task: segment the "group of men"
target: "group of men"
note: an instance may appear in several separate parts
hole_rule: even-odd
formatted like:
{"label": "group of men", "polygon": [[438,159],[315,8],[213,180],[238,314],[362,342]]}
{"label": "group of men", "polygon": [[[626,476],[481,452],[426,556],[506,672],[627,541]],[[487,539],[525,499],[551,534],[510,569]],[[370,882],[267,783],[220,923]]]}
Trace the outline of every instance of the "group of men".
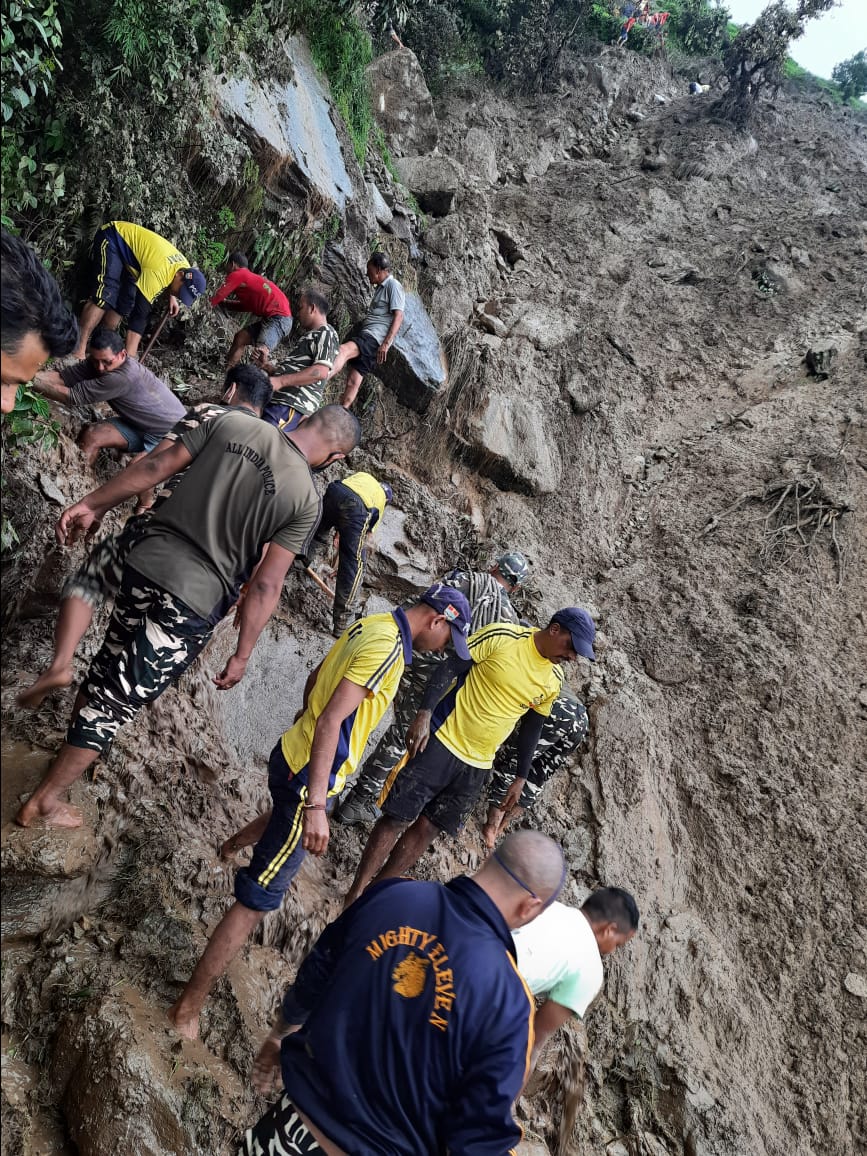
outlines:
{"label": "group of men", "polygon": [[[72,683],[72,656],[101,598],[115,598],[106,636],[76,696],[66,740],[40,785],[16,815],[20,826],[77,827],[84,820],[65,795],[139,711],[172,685],[206,646],[217,623],[236,607],[238,628],[235,650],[213,682],[226,691],[244,678],[254,645],[276,605],[290,565],[309,556],[316,533],[337,528],[341,541],[333,646],[307,679],[299,714],[270,752],[269,779],[272,807],[223,844],[226,855],[252,844],[252,859],[235,872],[235,901],[215,929],[189,982],[168,1015],[181,1035],[195,1039],[208,993],[261,920],[280,905],[306,854],[323,855],[329,845],[331,809],[360,765],[368,739],[394,701],[395,718],[340,810],[347,823],[376,818],[339,918],[325,930],[301,968],[256,1062],[256,1080],[264,1087],[280,1062],[286,1094],[242,1140],[239,1153],[505,1153],[520,1136],[511,1108],[546,1037],[572,1015],[582,1016],[602,985],[601,957],[630,939],[639,924],[635,901],[618,887],[594,891],[579,911],[556,902],[570,870],[558,845],[537,831],[519,830],[499,841],[511,817],[533,806],[542,784],[583,740],[587,713],[565,684],[560,663],[594,659],[594,619],[581,607],[562,607],[540,630],[520,620],[509,597],[530,574],[526,558],[512,549],[487,572],[452,569],[407,606],[357,619],[353,613],[368,535],[382,517],[391,491],[369,474],[349,474],[320,495],[312,475],[347,456],[360,441],[360,425],[344,403],[268,419],[270,405],[296,410],[299,394],[317,389],[310,367],[238,364],[234,345],[221,402],[196,406],[163,429],[122,472],[62,512],[56,534],[64,545],[94,531],[109,510],[134,497],[141,508],[117,534],[100,541],[64,588],[52,664],[18,700],[33,708],[54,688]],[[462,829],[491,779],[483,838],[492,852],[476,875],[444,885],[403,880],[440,832],[454,836]],[[389,289],[380,299],[381,322],[392,321],[377,346],[360,329],[334,356],[366,363],[386,353],[395,331],[398,296]],[[86,307],[81,326],[118,367],[142,366],[96,331],[96,315]],[[107,270],[132,240],[118,228],[99,242]],[[61,372],[41,383],[65,401],[87,380]],[[301,297],[310,333],[324,313],[312,290]],[[184,263],[166,259],[172,290],[191,286]],[[41,328],[41,348],[52,352],[63,343]],[[118,312],[119,300],[105,288],[98,301]],[[548,996],[536,1017],[533,1035],[534,996]],[[4,301],[3,382],[7,355]]]}

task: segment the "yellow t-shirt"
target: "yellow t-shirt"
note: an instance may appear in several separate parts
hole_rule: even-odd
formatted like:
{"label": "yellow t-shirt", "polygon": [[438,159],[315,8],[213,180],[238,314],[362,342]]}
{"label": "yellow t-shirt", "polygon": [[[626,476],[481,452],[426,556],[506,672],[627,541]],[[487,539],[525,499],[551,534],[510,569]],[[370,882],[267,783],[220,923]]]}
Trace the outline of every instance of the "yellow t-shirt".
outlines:
{"label": "yellow t-shirt", "polygon": [[438,704],[432,719],[432,729],[438,740],[463,762],[478,768],[491,768],[497,750],[526,711],[531,708],[547,718],[563,684],[563,673],[558,665],[542,657],[533,640],[536,629],[500,622],[483,627],[469,638],[468,645],[473,665]]}
{"label": "yellow t-shirt", "polygon": [[179,269],[188,268],[191,263],[170,242],[154,232],[136,224],[123,221],[113,221],[112,225],[131,251],[139,267],[128,262],[127,268],[136,280],[137,288],[148,301],[152,301],[171,283]]}
{"label": "yellow t-shirt", "polygon": [[281,742],[283,755],[299,784],[307,784],[309,760],[317,721],[341,680],[345,678],[369,691],[356,710],[343,721],[329,780],[329,795],[336,795],[342,790],[345,780],[357,767],[369,737],[391,703],[412,650],[412,640],[409,625],[402,610],[398,609],[393,612],[369,616],[353,623],[335,643],[320,668],[305,711],[291,729],[284,733]]}
{"label": "yellow t-shirt", "polygon": [[376,509],[378,513],[377,526],[381,522],[387,502],[385,490],[379,481],[369,473],[363,472],[356,472],[342,479],[342,484],[360,496],[362,500],[369,509]]}

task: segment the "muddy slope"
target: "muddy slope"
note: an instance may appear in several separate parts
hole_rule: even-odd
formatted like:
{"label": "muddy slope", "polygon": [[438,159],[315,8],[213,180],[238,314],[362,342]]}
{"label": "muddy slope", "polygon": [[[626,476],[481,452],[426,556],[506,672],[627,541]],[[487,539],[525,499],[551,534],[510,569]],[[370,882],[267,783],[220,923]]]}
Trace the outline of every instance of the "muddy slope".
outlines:
{"label": "muddy slope", "polygon": [[[587,1098],[562,1152],[614,1156],[853,1156],[865,1140],[865,811],[864,422],[867,139],[862,123],[823,105],[781,97],[747,136],[735,136],[662,67],[616,56],[573,64],[556,97],[512,103],[481,88],[453,94],[439,110],[442,152],[465,167],[453,211],[428,223],[419,286],[452,353],[452,390],[422,421],[385,394],[365,415],[367,465],[394,482],[406,532],[375,564],[376,597],[402,597],[413,565],[432,574],[460,557],[486,560],[497,546],[524,548],[536,567],[526,606],[541,617],[566,601],[590,604],[601,623],[600,663],[572,678],[591,706],[591,740],[577,764],[548,788],[541,825],[564,842],[571,859],[570,899],[600,881],[630,887],[645,914],[642,933],[609,967],[605,994],[586,1019]],[[337,828],[326,860],[306,865],[285,906],[217,988],[199,1045],[180,1045],[161,1020],[231,895],[231,874],[215,847],[264,802],[266,752],[295,710],[305,676],[327,647],[325,605],[294,577],[241,687],[221,699],[208,682],[231,639],[219,636],[195,669],[119,739],[94,781],[76,789],[93,826],[74,839],[4,830],[4,1152],[103,1154],[124,1141],[142,1153],[227,1152],[233,1132],[260,1109],[247,1084],[250,1060],[280,990],[346,888],[361,847],[358,833]],[[13,708],[14,686],[48,654],[54,598],[71,559],[48,548],[51,508],[33,500],[51,480],[69,498],[92,485],[66,438],[56,452],[16,462],[19,507],[30,490],[30,538],[11,575],[17,613],[7,632],[4,669],[4,825],[61,737],[72,695],[57,695],[34,719]],[[575,1033],[548,1053],[547,1069],[518,1106],[532,1136],[554,1153],[564,1104],[559,1080],[585,1044]],[[472,823],[460,843],[435,846],[419,873],[440,878],[477,862],[482,846]],[[808,375],[807,349],[836,350],[827,379]],[[99,638],[93,630],[81,655],[81,670]]]}

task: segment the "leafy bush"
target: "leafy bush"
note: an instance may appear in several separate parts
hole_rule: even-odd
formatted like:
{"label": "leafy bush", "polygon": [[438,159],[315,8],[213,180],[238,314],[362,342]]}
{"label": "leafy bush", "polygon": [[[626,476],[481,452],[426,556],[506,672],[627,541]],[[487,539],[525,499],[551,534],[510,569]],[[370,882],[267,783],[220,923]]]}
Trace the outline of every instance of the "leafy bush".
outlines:
{"label": "leafy bush", "polygon": [[36,444],[45,449],[51,448],[57,443],[60,427],[58,423],[51,419],[50,405],[46,399],[25,386],[19,389],[13,411],[4,421],[3,429],[5,442],[9,448],[15,450],[25,445]]}
{"label": "leafy bush", "polygon": [[857,99],[867,94],[867,50],[861,50],[852,57],[836,65],[832,71],[832,79],[839,87],[844,100]]}
{"label": "leafy bush", "polygon": [[669,11],[669,34],[672,39],[684,52],[693,55],[719,56],[728,40],[729,13],[720,0],[666,0],[665,6]]}

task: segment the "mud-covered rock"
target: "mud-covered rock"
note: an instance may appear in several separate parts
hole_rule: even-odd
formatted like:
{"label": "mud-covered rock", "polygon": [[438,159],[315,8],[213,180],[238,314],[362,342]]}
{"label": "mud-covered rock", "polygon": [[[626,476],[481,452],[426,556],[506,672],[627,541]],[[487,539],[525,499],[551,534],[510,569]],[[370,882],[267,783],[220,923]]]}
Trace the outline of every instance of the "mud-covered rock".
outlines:
{"label": "mud-covered rock", "polygon": [[444,217],[451,211],[458,190],[462,187],[464,176],[460,165],[450,157],[438,155],[403,157],[394,162],[401,180],[416,198],[422,211],[436,217]]}
{"label": "mud-covered rock", "polygon": [[438,125],[432,99],[421,68],[414,53],[405,47],[387,52],[368,65],[367,74],[373,113],[387,140],[389,147],[396,156],[428,153],[436,147],[438,139]]}

